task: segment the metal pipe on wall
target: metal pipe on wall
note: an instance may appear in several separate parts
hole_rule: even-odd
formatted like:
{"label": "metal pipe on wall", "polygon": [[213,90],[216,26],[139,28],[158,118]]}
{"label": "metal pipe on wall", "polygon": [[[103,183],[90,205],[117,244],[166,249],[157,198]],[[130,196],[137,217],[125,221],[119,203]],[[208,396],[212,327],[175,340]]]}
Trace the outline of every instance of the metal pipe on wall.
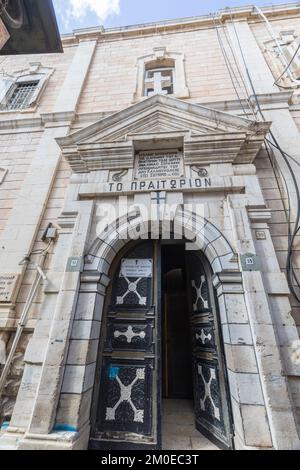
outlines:
{"label": "metal pipe on wall", "polygon": [[41,280],[46,280],[46,277],[42,269],[50,247],[50,243],[47,249],[43,253],[39,262],[36,266],[37,273],[34,281],[32,285],[24,307],[19,321],[14,339],[8,356],[1,375],[0,380],[0,398],[2,394],[6,383],[6,382],[14,357],[16,351],[22,334],[27,322],[29,312],[40,284]]}

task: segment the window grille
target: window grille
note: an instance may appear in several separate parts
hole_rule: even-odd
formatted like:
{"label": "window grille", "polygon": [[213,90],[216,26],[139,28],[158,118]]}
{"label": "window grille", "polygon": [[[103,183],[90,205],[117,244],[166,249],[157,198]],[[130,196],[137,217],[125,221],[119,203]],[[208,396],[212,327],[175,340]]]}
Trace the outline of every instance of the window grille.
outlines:
{"label": "window grille", "polygon": [[15,87],[11,95],[8,99],[6,103],[4,103],[2,108],[6,110],[12,110],[25,109],[30,107],[31,101],[34,94],[38,86],[38,82],[26,82],[22,83],[18,83]]}

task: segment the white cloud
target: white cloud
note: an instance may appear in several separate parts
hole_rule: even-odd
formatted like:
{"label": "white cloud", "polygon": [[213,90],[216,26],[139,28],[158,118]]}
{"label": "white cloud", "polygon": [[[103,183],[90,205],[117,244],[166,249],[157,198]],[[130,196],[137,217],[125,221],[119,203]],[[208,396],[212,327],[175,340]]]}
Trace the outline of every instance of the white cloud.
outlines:
{"label": "white cloud", "polygon": [[120,12],[120,0],[69,0],[70,8],[70,15],[74,17],[79,19],[83,18],[86,14],[90,12],[96,14],[100,21],[104,21],[110,16],[114,14],[118,15]]}

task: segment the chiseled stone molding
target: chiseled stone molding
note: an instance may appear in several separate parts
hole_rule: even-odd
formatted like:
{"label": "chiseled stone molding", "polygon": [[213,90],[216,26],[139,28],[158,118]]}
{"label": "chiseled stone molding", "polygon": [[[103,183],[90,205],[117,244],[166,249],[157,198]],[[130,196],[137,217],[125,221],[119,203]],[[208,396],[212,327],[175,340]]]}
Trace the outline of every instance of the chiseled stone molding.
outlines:
{"label": "chiseled stone molding", "polygon": [[13,113],[3,113],[3,115],[7,114],[8,118],[6,119],[2,118],[0,121],[0,132],[7,131],[11,132],[17,130],[23,131],[27,129],[32,132],[32,129],[39,130],[43,130],[45,126],[50,127],[55,127],[58,123],[59,126],[70,125],[74,121],[76,116],[75,112],[56,112],[54,113],[42,113],[36,117],[21,117],[17,114],[13,115]]}
{"label": "chiseled stone molding", "polygon": [[[0,121],[0,134],[7,131],[14,132],[20,130],[33,129],[42,130],[46,124],[67,122],[80,126],[86,123],[90,125],[100,121],[120,111],[116,109],[116,112],[92,112],[80,114],[73,112],[63,112],[41,113],[40,115],[27,117],[11,112],[7,113],[3,113],[3,117]],[[258,94],[257,97],[261,106],[265,109],[274,109],[274,105],[278,109],[289,107],[290,111],[299,110],[299,104],[290,104],[295,92],[291,91],[271,93],[267,94]],[[200,106],[223,112],[235,111],[242,114],[243,110],[241,106],[241,101],[237,100],[232,100],[228,101],[217,101],[202,103],[195,103]],[[248,107],[248,101],[242,100],[243,109],[248,110],[249,120],[253,119],[252,111]],[[256,102],[253,96],[250,96],[250,100],[256,107]]]}
{"label": "chiseled stone molding", "polygon": [[[0,265],[4,267],[6,271],[20,275],[19,282],[14,289],[14,298],[16,297],[26,270],[25,264],[20,265],[20,261],[26,253],[30,253],[34,244],[39,227],[51,190],[54,179],[61,157],[60,150],[56,143],[55,138],[67,135],[70,127],[69,115],[66,122],[66,113],[75,113],[77,104],[96,46],[95,42],[89,41],[78,46],[64,82],[61,88],[61,92],[55,103],[55,111],[60,117],[57,123],[46,123],[39,143],[35,151],[21,189],[15,202],[1,236],[1,242]],[[14,305],[1,307],[1,328],[9,328],[14,315]],[[26,119],[22,121],[33,126],[43,124],[40,116],[37,120]],[[37,63],[32,65],[32,73],[43,71]],[[0,121],[0,128],[8,130],[7,122]],[[15,122],[10,122],[11,127],[15,130]],[[32,209],[29,214],[28,207],[31,203]],[[26,236],[24,236],[24,226],[26,226]],[[74,76],[77,77],[74,85]],[[72,86],[69,84],[73,80]],[[44,119],[47,120],[47,114]]]}
{"label": "chiseled stone molding", "polygon": [[271,210],[267,208],[248,208],[248,215],[251,222],[263,223],[267,223],[271,220],[272,216]]}
{"label": "chiseled stone molding", "polygon": [[[284,275],[280,272],[280,268],[273,265],[272,269],[264,267],[263,271],[259,270],[247,271],[242,271],[244,293],[249,319],[249,323],[255,347],[255,355],[259,370],[260,377],[274,449],[299,449],[300,443],[296,428],[295,417],[293,413],[287,382],[283,372],[283,364],[280,353],[280,349],[270,301],[271,297],[287,295],[288,290]],[[267,224],[269,217],[269,212],[260,205],[257,207],[253,206],[250,211],[239,196],[229,196],[229,208],[231,213],[232,225],[236,229],[234,233],[235,243],[240,254],[250,253],[261,255],[257,250],[258,246],[251,225],[259,223]],[[271,238],[267,236],[264,256],[276,259],[275,253]],[[280,405],[277,399],[280,393]],[[246,221],[241,224],[238,220]],[[289,336],[293,333],[290,329]],[[294,333],[297,333],[295,328]]]}
{"label": "chiseled stone molding", "polygon": [[156,63],[158,68],[160,61],[169,60],[173,61],[175,78],[174,83],[174,96],[182,99],[189,98],[190,94],[187,86],[184,62],[185,64],[185,58],[183,52],[170,52],[164,47],[156,47],[151,54],[138,58],[137,63],[137,84],[133,99],[133,103],[144,98],[144,80],[146,67],[148,63]]}
{"label": "chiseled stone molding", "polygon": [[[242,273],[238,271],[231,271],[222,271],[214,275],[213,280],[214,287],[216,288],[217,294],[219,296],[227,293],[232,294],[243,294],[244,292],[242,276]],[[238,257],[236,254],[236,261],[238,261]]]}
{"label": "chiseled stone molding", "polygon": [[[187,244],[187,250],[200,250],[204,253],[211,265],[214,272],[217,273],[225,271],[235,272],[239,271],[238,260],[237,256],[229,242],[216,226],[204,218],[196,214],[186,211],[178,210],[173,220],[174,230],[178,227],[181,227],[184,222],[185,234],[196,235],[195,243]],[[130,214],[124,216],[116,221],[116,225],[112,225],[110,229],[97,237],[88,250],[84,267],[84,272],[97,272],[103,274],[108,275],[111,262],[121,247],[125,246],[126,240],[125,234],[139,226],[140,228],[140,235],[149,233],[149,223],[152,221],[146,221],[138,214],[134,213],[129,226],[129,220]]]}
{"label": "chiseled stone molding", "polygon": [[70,164],[74,172],[87,172],[102,169],[119,169],[132,168],[134,160],[135,140],[139,140],[140,144],[139,134],[145,135],[145,141],[182,138],[182,145],[185,149],[184,156],[185,164],[204,164],[219,163],[221,155],[223,162],[236,163],[252,163],[261,147],[271,124],[266,122],[257,122],[202,106],[184,102],[168,96],[155,95],[66,137],[57,139],[63,154]]}
{"label": "chiseled stone molding", "polygon": [[[94,27],[76,30],[72,33],[63,35],[62,40],[64,46],[76,44],[80,41],[92,38],[99,41],[114,40],[123,40],[127,37],[135,37],[148,36],[153,33],[158,34],[175,31],[192,31],[196,28],[203,28],[214,27],[215,21],[219,20],[223,22],[229,21],[233,18],[245,21],[262,21],[256,10],[251,6],[246,6],[227,8],[219,10],[214,16],[210,15],[205,15],[188,18],[180,18],[172,20],[114,28]],[[284,3],[279,5],[263,6],[260,8],[269,19],[275,18],[279,19],[281,14],[283,16],[299,14],[300,7],[298,2],[292,3]]]}
{"label": "chiseled stone molding", "polygon": [[[4,73],[0,73],[0,103],[5,105],[5,100],[10,97],[14,90],[16,85],[28,82],[33,80],[39,82],[32,96],[28,105],[28,109],[20,110],[17,112],[25,113],[29,111],[34,112],[42,93],[45,88],[48,81],[55,70],[55,68],[45,67],[39,62],[30,62],[28,68],[14,71],[12,74],[8,75]],[[1,114],[14,112],[16,111],[9,111],[0,109]]]}
{"label": "chiseled stone molding", "polygon": [[15,445],[18,450],[36,450],[37,448],[41,450],[83,450],[87,449],[90,432],[90,426],[88,423],[79,431],[69,429],[57,430],[49,435],[34,433],[26,433],[25,436],[18,434],[18,430],[10,429],[7,438],[11,440],[11,445]]}
{"label": "chiseled stone molding", "polygon": [[[201,250],[206,256],[214,273],[213,282],[217,290],[219,297],[226,295],[227,299],[232,298],[233,303],[240,302],[242,309],[244,291],[241,272],[239,270],[237,255],[223,234],[210,222],[203,218],[187,212],[183,215],[189,229],[193,226],[198,235],[199,241],[193,244],[187,243],[186,250]],[[85,290],[84,284],[88,285],[88,292],[96,292],[96,286],[95,281],[104,275],[105,283],[109,282],[108,274],[110,273],[110,267],[118,253],[128,242],[123,236],[128,229],[128,216],[125,216],[117,221],[117,230],[113,227],[108,231],[97,237],[87,250],[82,278],[85,282],[81,286],[81,291]],[[259,386],[258,372],[247,376],[249,382],[245,386],[242,380],[245,376],[238,372],[231,372],[230,389],[232,400],[239,390],[241,398],[237,400],[242,412],[235,411],[234,417],[237,427],[242,418],[240,412],[245,413],[253,405],[249,404],[247,391],[250,386],[254,389]],[[248,429],[236,433],[235,439],[239,439],[239,448],[245,448],[250,441]],[[253,347],[252,343],[246,346],[233,344],[234,351],[227,348],[228,362],[232,354],[237,354],[237,347],[242,351],[244,347],[252,351]],[[259,435],[256,440],[257,445],[262,440],[270,446],[269,433],[267,437]],[[130,219],[130,224],[138,225],[141,219],[137,216]],[[147,233],[148,228],[147,223],[142,226],[142,232]],[[265,413],[263,402],[259,405],[261,412]],[[196,230],[193,222],[196,222]],[[250,443],[249,448],[253,448]],[[261,401],[262,396],[260,391]]]}
{"label": "chiseled stone molding", "polygon": [[[294,90],[291,89],[286,91],[281,91],[270,93],[258,93],[255,98],[254,95],[250,93],[249,100],[242,99],[241,101],[237,100],[220,101],[214,102],[206,102],[205,106],[214,108],[215,109],[230,111],[234,111],[242,113],[246,112],[249,116],[250,119],[253,118],[253,112],[252,110],[256,110],[257,106],[256,99],[258,100],[263,110],[271,108],[274,109],[280,109],[284,108],[289,107],[290,110],[294,108],[298,109],[299,105],[293,104],[292,103],[295,96]],[[249,107],[249,101],[251,105],[251,109]]]}

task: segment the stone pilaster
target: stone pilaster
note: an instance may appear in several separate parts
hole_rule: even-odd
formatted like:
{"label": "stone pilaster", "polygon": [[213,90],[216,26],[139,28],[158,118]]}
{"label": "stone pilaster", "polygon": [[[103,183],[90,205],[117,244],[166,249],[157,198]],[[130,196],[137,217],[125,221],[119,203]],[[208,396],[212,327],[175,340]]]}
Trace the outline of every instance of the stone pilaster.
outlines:
{"label": "stone pilaster", "polygon": [[[243,269],[243,283],[250,327],[255,350],[255,359],[258,368],[262,390],[274,448],[279,449],[299,449],[300,443],[289,393],[288,385],[283,373],[284,368],[277,333],[274,324],[268,295],[267,278],[272,284],[273,294],[276,294],[275,279],[281,287],[286,285],[284,274],[277,272],[262,272],[258,264],[252,271]],[[230,196],[230,209],[236,229],[235,233],[239,247],[239,253],[240,257],[249,253],[257,256],[256,248],[251,230],[246,208],[245,199],[241,196]],[[271,257],[276,259],[274,249]],[[272,249],[272,243],[269,238],[270,245],[268,249]],[[286,286],[286,294],[289,290]],[[239,221],[243,221],[242,225]]]}
{"label": "stone pilaster", "polygon": [[[6,271],[19,274],[18,290],[25,271],[24,267],[19,265],[20,260],[32,249],[52,187],[61,156],[61,150],[54,139],[68,135],[71,120],[74,115],[96,46],[96,40],[87,40],[79,44],[58,98],[54,106],[54,114],[43,115],[45,129],[39,146],[28,172],[1,239],[1,244],[5,249],[0,252],[0,264]],[[72,306],[76,301],[79,282],[79,273],[66,272],[59,280],[52,278],[56,285],[56,289],[52,287],[46,296],[42,307],[43,313],[25,356],[25,368],[11,423],[9,442],[14,442],[13,432],[22,433],[28,428],[38,432],[49,432],[53,427],[58,397],[62,379],[65,348],[68,343],[70,320],[68,316],[74,313]],[[69,246],[65,246],[66,237],[62,235],[57,244],[57,252],[63,256],[69,252],[71,257],[79,257],[84,250],[80,240],[81,228],[89,217],[93,204],[88,202],[85,206],[86,211],[84,215],[81,214],[76,222],[76,230],[71,251]],[[5,314],[8,322],[12,312],[12,306],[8,306]],[[5,447],[6,434],[0,439]],[[35,401],[37,390],[39,390],[39,399]],[[55,266],[54,272],[63,268]],[[61,264],[61,260],[57,256],[56,262]],[[44,408],[47,402],[49,406],[45,412]],[[62,272],[66,271],[65,264]]]}
{"label": "stone pilaster", "polygon": [[258,366],[256,359],[255,348],[245,298],[241,272],[224,272],[215,275],[213,281],[216,289],[219,306],[220,320],[222,327],[225,354],[234,426],[234,437],[236,449],[255,448],[272,448],[273,445],[266,410],[266,406],[263,395]]}
{"label": "stone pilaster", "polygon": [[253,91],[249,79],[246,69],[247,68],[257,94],[266,93],[273,93],[279,90],[274,85],[274,78],[251,30],[247,20],[234,20],[226,23],[226,25],[235,55],[238,61],[240,69],[243,74],[248,87],[248,95],[252,95]]}

